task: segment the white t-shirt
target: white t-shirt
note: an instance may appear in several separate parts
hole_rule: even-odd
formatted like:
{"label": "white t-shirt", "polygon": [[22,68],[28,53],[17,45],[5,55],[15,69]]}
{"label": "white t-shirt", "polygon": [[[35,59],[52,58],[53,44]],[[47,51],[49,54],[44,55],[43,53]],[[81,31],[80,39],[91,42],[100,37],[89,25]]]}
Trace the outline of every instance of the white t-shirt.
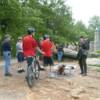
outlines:
{"label": "white t-shirt", "polygon": [[23,52],[22,42],[17,42],[16,45],[16,49],[17,53],[22,52]]}

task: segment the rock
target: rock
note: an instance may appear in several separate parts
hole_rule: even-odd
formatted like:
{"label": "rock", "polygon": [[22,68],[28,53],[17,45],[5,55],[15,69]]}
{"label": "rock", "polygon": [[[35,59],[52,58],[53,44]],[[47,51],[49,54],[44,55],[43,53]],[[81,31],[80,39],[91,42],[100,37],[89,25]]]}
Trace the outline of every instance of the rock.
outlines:
{"label": "rock", "polygon": [[71,97],[75,99],[79,99],[80,98],[82,93],[85,93],[85,89],[82,87],[77,88],[73,89],[71,93]]}
{"label": "rock", "polygon": [[100,100],[100,98],[96,98],[95,100]]}
{"label": "rock", "polygon": [[88,58],[87,60],[87,64],[90,65],[100,65],[100,59],[98,58]]}
{"label": "rock", "polygon": [[64,55],[68,56],[69,57],[76,58],[77,56],[77,51],[69,49],[70,48],[64,48]]}

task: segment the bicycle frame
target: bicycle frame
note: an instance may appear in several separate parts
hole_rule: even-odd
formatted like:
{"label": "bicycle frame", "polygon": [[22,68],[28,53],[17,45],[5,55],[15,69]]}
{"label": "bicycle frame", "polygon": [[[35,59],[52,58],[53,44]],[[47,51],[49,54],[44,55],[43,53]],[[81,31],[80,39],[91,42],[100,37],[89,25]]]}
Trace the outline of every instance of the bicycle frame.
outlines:
{"label": "bicycle frame", "polygon": [[27,57],[27,65],[28,63],[27,72],[27,82],[29,87],[33,87],[34,80],[39,78],[39,63],[36,57]]}

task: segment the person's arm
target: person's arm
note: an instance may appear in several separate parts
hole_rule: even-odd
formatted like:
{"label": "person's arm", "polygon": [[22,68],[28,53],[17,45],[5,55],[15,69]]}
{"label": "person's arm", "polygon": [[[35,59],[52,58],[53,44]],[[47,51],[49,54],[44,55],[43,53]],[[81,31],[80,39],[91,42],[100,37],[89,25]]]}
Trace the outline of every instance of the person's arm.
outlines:
{"label": "person's arm", "polygon": [[1,44],[1,53],[0,53],[2,57],[3,53],[3,41]]}
{"label": "person's arm", "polygon": [[33,40],[33,45],[36,49],[38,51],[42,54],[44,55],[45,53],[40,49],[36,40]]}
{"label": "person's arm", "polygon": [[39,47],[35,48],[42,54],[44,55],[45,54]]}

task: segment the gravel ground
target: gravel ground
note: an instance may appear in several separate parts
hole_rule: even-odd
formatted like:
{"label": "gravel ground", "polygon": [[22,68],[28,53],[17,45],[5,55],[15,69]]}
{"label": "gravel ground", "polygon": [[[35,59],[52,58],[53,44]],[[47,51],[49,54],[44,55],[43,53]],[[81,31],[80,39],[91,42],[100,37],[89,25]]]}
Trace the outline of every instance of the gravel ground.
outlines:
{"label": "gravel ground", "polygon": [[77,66],[75,74],[71,77],[65,76],[64,77],[52,78],[47,77],[46,72],[41,72],[40,80],[37,80],[35,83],[33,88],[31,89],[28,87],[25,78],[25,73],[19,74],[17,72],[17,64],[14,64],[10,67],[12,67],[11,71],[13,75],[12,77],[4,77],[3,74],[2,66],[0,66],[0,100],[100,100],[100,73],[95,70],[92,70],[89,66],[89,69],[88,76],[83,76],[79,75],[79,70],[77,62],[69,61],[71,62],[66,62],[68,65],[68,63],[73,64]]}

